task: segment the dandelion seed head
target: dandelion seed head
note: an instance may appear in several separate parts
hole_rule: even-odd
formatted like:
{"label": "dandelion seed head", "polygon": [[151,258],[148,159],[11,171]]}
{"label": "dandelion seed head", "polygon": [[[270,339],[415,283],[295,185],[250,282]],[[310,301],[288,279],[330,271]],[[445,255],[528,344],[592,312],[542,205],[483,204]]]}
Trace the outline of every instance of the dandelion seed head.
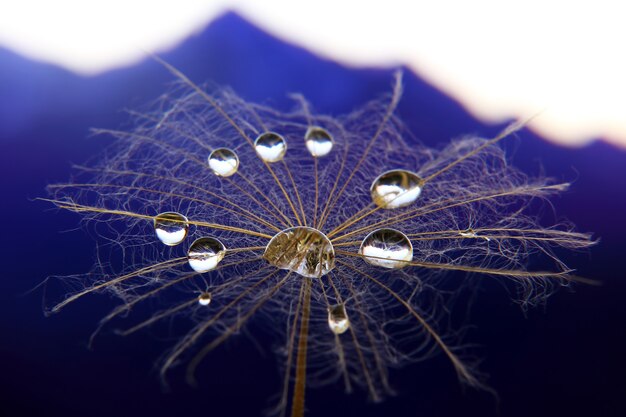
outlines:
{"label": "dandelion seed head", "polygon": [[[509,164],[499,143],[511,129],[494,138],[465,137],[433,150],[414,140],[405,143],[406,129],[393,113],[403,90],[399,76],[389,95],[379,98],[344,116],[317,115],[300,95],[289,112],[247,102],[230,90],[201,88],[167,63],[163,63],[180,81],[147,110],[135,113],[133,130],[95,130],[96,134],[115,137],[114,145],[92,165],[81,167],[70,183],[50,185],[51,199],[58,207],[79,213],[98,239],[98,262],[91,273],[79,279],[82,285],[52,303],[52,313],[93,292],[107,293],[120,302],[100,323],[97,332],[116,323],[125,336],[165,321],[179,337],[160,365],[163,378],[177,365],[187,363],[187,376],[192,381],[205,356],[241,329],[259,327],[274,333],[284,381],[276,412],[284,412],[290,403],[293,417],[304,413],[304,382],[310,387],[339,382],[348,392],[359,386],[375,401],[393,392],[388,369],[441,354],[446,356],[462,382],[472,386],[484,386],[474,363],[466,359],[446,318],[454,294],[484,279],[516,284],[519,302],[530,305],[545,298],[554,289],[575,279],[556,251],[584,249],[593,243],[589,235],[575,232],[569,223],[541,226],[532,207],[567,187],[542,178],[530,178]],[[151,300],[160,307],[137,317],[130,310]],[[548,262],[553,268],[540,271],[532,267]]]}

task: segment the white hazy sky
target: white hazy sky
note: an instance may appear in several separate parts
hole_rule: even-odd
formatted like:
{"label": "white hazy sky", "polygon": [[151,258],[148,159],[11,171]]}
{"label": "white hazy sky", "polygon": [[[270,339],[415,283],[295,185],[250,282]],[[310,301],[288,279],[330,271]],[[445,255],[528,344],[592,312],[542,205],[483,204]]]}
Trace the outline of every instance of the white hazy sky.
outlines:
{"label": "white hazy sky", "polygon": [[145,50],[158,52],[171,48],[191,34],[203,29],[212,18],[228,9],[236,11],[268,32],[347,65],[388,65],[407,64],[433,84],[458,100],[474,115],[486,121],[497,121],[511,117],[526,118],[540,112],[531,127],[550,140],[579,146],[597,136],[626,148],[626,2],[618,0],[571,1],[551,0],[458,0],[419,1],[399,0],[356,1],[342,0],[291,1],[271,0],[188,0],[176,2],[169,0],[17,0],[0,2],[0,44],[31,58],[52,62],[82,74],[93,74],[112,68],[131,64],[145,57]]}

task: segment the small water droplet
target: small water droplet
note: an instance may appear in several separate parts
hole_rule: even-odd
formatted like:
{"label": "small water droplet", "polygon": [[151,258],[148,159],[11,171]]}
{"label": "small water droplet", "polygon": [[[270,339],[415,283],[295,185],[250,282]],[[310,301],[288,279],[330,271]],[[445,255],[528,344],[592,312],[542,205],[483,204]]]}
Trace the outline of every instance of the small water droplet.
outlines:
{"label": "small water droplet", "polygon": [[308,150],[313,157],[322,157],[330,153],[334,145],[334,140],[328,131],[321,127],[313,126],[314,127],[309,127],[305,135],[305,143]]}
{"label": "small water droplet", "polygon": [[488,242],[492,239],[486,236],[480,236],[471,228],[469,228],[464,231],[459,232],[459,235],[466,238],[478,238],[483,239]]}
{"label": "small water droplet", "polygon": [[470,238],[476,238],[477,236],[477,235],[473,229],[469,228],[464,231],[459,232],[459,235],[463,237]]}
{"label": "small water droplet", "polygon": [[416,201],[420,195],[424,181],[414,173],[406,170],[391,170],[382,174],[373,181],[370,190],[373,202],[379,207],[387,209],[393,209],[407,206]]}
{"label": "small water droplet", "polygon": [[279,134],[272,132],[266,132],[257,137],[254,143],[254,146],[257,153],[264,161],[272,163],[273,162],[277,162],[283,159],[287,149],[287,144],[284,138]]}
{"label": "small water droplet", "polygon": [[349,319],[348,319],[344,304],[339,304],[328,307],[328,324],[330,329],[336,334],[341,334],[345,332],[349,329],[350,325]]}
{"label": "small water droplet", "polygon": [[203,237],[194,241],[188,251],[188,260],[191,267],[193,269],[197,272],[206,272],[215,268],[224,257],[226,252],[226,249],[222,242],[215,238],[209,237]]}
{"label": "small water droplet", "polygon": [[154,226],[157,237],[164,245],[173,246],[182,242],[186,236],[189,228],[188,219],[184,216],[175,212],[165,212],[158,215],[154,218]]}
{"label": "small water droplet", "polygon": [[198,298],[198,303],[203,306],[208,306],[211,302],[212,301],[211,294],[207,292],[203,292]]}
{"label": "small water droplet", "polygon": [[363,241],[359,250],[359,254],[366,256],[365,261],[373,265],[391,269],[405,267],[413,258],[413,248],[411,243],[407,236],[403,233],[394,229],[378,229],[369,234]]}
{"label": "small water droplet", "polygon": [[228,177],[233,175],[238,171],[239,161],[237,154],[233,151],[227,148],[218,148],[211,152],[208,158],[208,163],[210,168],[217,176]]}

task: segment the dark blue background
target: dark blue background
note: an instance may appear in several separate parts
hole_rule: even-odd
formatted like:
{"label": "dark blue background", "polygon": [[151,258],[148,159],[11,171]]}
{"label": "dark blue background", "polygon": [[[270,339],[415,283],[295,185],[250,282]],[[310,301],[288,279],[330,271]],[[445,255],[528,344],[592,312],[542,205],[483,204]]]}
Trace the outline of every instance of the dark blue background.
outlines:
{"label": "dark blue background", "polygon": [[[49,205],[31,199],[45,196],[45,185],[68,180],[72,163],[80,163],[97,154],[104,144],[98,139],[87,139],[89,127],[117,128],[128,120],[121,109],[138,107],[161,94],[173,77],[151,59],[136,66],[85,79],[49,65],[34,63],[5,50],[0,50],[0,179],[1,192],[0,357],[0,415],[15,416],[258,416],[278,390],[280,378],[272,351],[260,352],[243,338],[214,353],[203,368],[198,389],[175,380],[170,393],[163,393],[152,364],[169,344],[147,334],[124,338],[106,334],[99,339],[93,352],[84,346],[98,319],[113,306],[106,297],[87,297],[54,317],[43,318],[40,291],[26,293],[49,275],[86,272],[93,264],[94,242],[82,231],[62,232],[79,225],[76,214],[49,211]],[[546,308],[531,310],[526,317],[499,286],[487,284],[477,297],[470,322],[476,325],[468,340],[481,344],[482,370],[490,375],[489,384],[497,390],[501,401],[499,407],[487,393],[461,389],[450,366],[443,357],[392,372],[392,382],[400,394],[380,404],[368,404],[363,392],[345,396],[338,385],[307,391],[309,415],[410,416],[626,416],[626,319],[624,253],[626,246],[626,152],[598,142],[581,149],[565,149],[548,143],[526,131],[508,145],[514,163],[528,173],[544,172],[560,180],[575,181],[571,190],[554,200],[557,212],[575,222],[581,231],[592,231],[602,242],[588,253],[572,255],[568,260],[582,275],[603,281],[600,287],[577,286],[575,292],[561,291],[549,300]],[[290,105],[285,93],[302,92],[321,113],[342,114],[390,89],[392,69],[351,69],[317,58],[306,51],[278,41],[231,14],[225,16],[163,58],[185,72],[194,81],[228,85],[248,100],[266,102],[283,109]],[[455,137],[469,132],[491,136],[503,127],[484,125],[473,119],[458,104],[407,71],[405,75],[405,93],[397,113],[423,142],[438,147]]]}

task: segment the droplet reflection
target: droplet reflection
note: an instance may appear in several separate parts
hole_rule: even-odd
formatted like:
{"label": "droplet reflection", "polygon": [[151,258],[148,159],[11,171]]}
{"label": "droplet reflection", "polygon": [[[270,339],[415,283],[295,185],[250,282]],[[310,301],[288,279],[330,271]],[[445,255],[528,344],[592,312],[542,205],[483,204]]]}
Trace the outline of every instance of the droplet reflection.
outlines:
{"label": "droplet reflection", "polygon": [[313,157],[322,157],[328,154],[332,150],[334,143],[333,139],[329,132],[323,128],[316,126],[309,127],[305,135],[305,143],[308,150]]}
{"label": "droplet reflection", "polygon": [[208,306],[211,302],[212,301],[211,294],[207,292],[203,292],[198,298],[198,303],[203,306]]}
{"label": "droplet reflection", "polygon": [[156,235],[159,240],[166,245],[171,246],[177,245],[183,241],[187,234],[189,226],[187,218],[181,214],[174,212],[165,212],[158,215],[154,219],[154,226]]}
{"label": "droplet reflection", "polygon": [[370,190],[373,202],[379,207],[387,209],[393,209],[407,206],[416,201],[421,192],[423,184],[423,180],[414,173],[406,170],[391,170],[382,174],[373,181]]}
{"label": "droplet reflection", "polygon": [[228,177],[233,175],[237,172],[239,164],[239,160],[235,152],[226,148],[217,148],[208,156],[208,163],[210,168],[217,176]]}
{"label": "droplet reflection", "polygon": [[328,309],[328,321],[329,327],[333,333],[337,334],[341,334],[345,332],[349,329],[350,325],[349,319],[348,319],[344,304],[337,304],[339,305],[330,306]]}
{"label": "droplet reflection", "polygon": [[407,236],[403,233],[394,229],[378,229],[368,235],[363,241],[359,250],[359,254],[365,256],[365,261],[373,265],[391,269],[405,267],[413,258],[413,248],[411,243]]}
{"label": "droplet reflection", "polygon": [[279,134],[272,132],[267,132],[262,134],[255,140],[254,145],[256,152],[264,161],[272,163],[282,160],[287,150],[287,144],[284,138]]}
{"label": "droplet reflection", "polygon": [[293,227],[280,232],[272,238],[266,247],[263,258],[273,265],[280,269],[290,270],[302,276],[311,278],[320,277],[330,272],[335,266],[335,254],[333,246],[329,239],[317,229],[306,227]]}
{"label": "droplet reflection", "polygon": [[191,268],[198,272],[206,272],[215,268],[225,255],[226,249],[222,242],[215,238],[209,237],[204,237],[198,239],[193,242],[188,252],[188,261]]}

